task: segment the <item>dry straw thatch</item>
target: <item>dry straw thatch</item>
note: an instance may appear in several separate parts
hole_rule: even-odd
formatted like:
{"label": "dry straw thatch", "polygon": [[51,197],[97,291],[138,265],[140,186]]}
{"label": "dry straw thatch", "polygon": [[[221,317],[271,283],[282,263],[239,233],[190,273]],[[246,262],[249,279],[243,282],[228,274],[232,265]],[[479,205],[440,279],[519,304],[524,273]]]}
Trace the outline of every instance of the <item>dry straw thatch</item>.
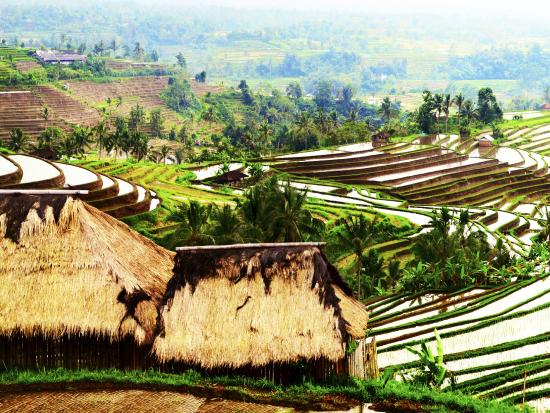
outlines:
{"label": "dry straw thatch", "polygon": [[30,336],[39,335],[55,338],[64,335],[98,335],[115,341],[131,335],[140,345],[152,342],[156,327],[159,308],[173,267],[173,255],[130,229],[124,224],[71,196],[49,195],[3,195],[0,199],[0,299],[0,334],[8,336],[16,332]]}
{"label": "dry straw thatch", "polygon": [[178,362],[197,365],[203,368],[226,368],[259,367],[274,363],[280,364],[323,359],[336,362],[345,358],[346,344],[349,338],[362,339],[365,334],[368,316],[363,307],[351,297],[351,292],[316,245],[267,248],[260,246],[243,249],[203,249],[179,251],[177,255],[174,276],[168,285],[164,308],[161,312],[160,333],[155,340],[153,349],[160,362]]}

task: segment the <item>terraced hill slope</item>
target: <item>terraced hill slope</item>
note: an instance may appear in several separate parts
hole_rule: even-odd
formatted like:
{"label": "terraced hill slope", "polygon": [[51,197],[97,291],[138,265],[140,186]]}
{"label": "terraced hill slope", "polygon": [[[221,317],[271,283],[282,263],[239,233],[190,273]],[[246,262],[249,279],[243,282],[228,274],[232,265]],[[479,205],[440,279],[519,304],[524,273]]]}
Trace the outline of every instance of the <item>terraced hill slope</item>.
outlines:
{"label": "terraced hill slope", "polygon": [[522,403],[524,382],[526,390],[526,401],[539,411],[550,408],[550,333],[547,322],[550,316],[550,276],[540,268],[540,276],[503,287],[490,289],[474,287],[452,294],[429,294],[409,296],[392,296],[369,305],[371,320],[369,335],[377,340],[380,367],[407,371],[418,365],[416,356],[407,350],[406,346],[418,346],[421,341],[427,341],[433,348],[435,327],[439,332],[443,341],[446,365],[451,370],[456,382],[455,388],[485,398],[496,398],[518,404]]}
{"label": "terraced hill slope", "polygon": [[81,197],[94,206],[113,216],[121,218],[156,209],[160,202],[155,193],[135,184],[120,178],[97,173],[78,166],[57,162],[52,162],[39,158],[27,155],[0,155],[0,189],[72,189],[89,190],[88,194]]}

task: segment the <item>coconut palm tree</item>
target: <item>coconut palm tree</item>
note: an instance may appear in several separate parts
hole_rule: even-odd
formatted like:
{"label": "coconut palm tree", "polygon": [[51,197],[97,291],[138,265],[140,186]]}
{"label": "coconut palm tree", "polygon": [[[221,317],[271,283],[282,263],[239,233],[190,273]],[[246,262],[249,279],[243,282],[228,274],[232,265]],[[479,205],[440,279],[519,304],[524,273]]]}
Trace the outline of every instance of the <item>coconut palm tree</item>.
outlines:
{"label": "coconut palm tree", "polygon": [[188,245],[192,246],[199,245],[212,244],[214,240],[212,236],[208,234],[208,229],[209,219],[211,215],[212,205],[204,205],[195,200],[190,200],[189,203],[182,203],[177,210],[168,217],[178,225],[176,229],[170,238],[169,245],[173,248],[179,245]]}
{"label": "coconut palm tree", "polygon": [[466,100],[463,105],[461,113],[465,118],[468,126],[471,124],[471,121],[477,119],[478,115],[478,113],[477,108],[476,108],[474,103],[470,100]]}
{"label": "coconut palm tree", "polygon": [[441,94],[435,94],[433,97],[433,101],[434,109],[436,114],[436,118],[438,127],[438,133],[440,133],[440,121],[441,113],[443,112],[444,102],[444,96]]}
{"label": "coconut palm tree", "polygon": [[267,148],[269,141],[269,135],[271,131],[270,125],[269,125],[267,121],[265,121],[260,124],[258,131],[259,131],[264,148]]}
{"label": "coconut palm tree", "polygon": [[362,214],[357,216],[349,216],[339,221],[336,233],[338,242],[344,249],[351,250],[354,256],[353,268],[356,274],[357,295],[361,299],[361,275],[363,271],[365,255],[364,254],[365,249],[376,242],[382,236],[377,219],[369,220]]}
{"label": "coconut palm tree", "polygon": [[313,124],[311,116],[308,112],[302,111],[304,112],[301,112],[296,122],[296,125],[297,131],[302,132],[306,132],[310,131],[313,126]]}
{"label": "coconut palm tree", "polygon": [[450,94],[445,94],[443,97],[442,106],[442,110],[446,117],[445,120],[445,130],[447,134],[448,132],[448,123],[450,111],[450,108],[452,104],[452,99]]}
{"label": "coconut palm tree", "polygon": [[389,97],[385,97],[382,101],[380,107],[377,112],[381,115],[383,120],[387,123],[390,121],[393,115],[394,111],[393,105]]}
{"label": "coconut palm tree", "polygon": [[328,118],[324,109],[323,108],[319,108],[316,113],[315,115],[315,119],[314,120],[316,124],[318,129],[323,133],[328,133],[330,128],[330,124],[328,120]]}
{"label": "coconut palm tree", "polygon": [[[105,121],[102,120],[96,124],[92,129],[97,146],[98,150],[98,157],[101,159],[103,149],[108,149],[106,148],[110,146],[108,129]],[[106,151],[109,152],[110,150]]]}
{"label": "coconut palm tree", "polygon": [[245,191],[242,197],[238,199],[238,211],[244,226],[243,231],[245,239],[252,242],[263,242],[271,238],[269,234],[270,230],[270,222],[269,215],[272,208],[266,195],[271,189],[265,188],[271,183],[265,183],[258,185],[252,186]]}
{"label": "coconut palm tree", "polygon": [[453,99],[452,102],[457,108],[458,123],[460,127],[461,121],[462,109],[465,102],[465,98],[462,93],[458,93]]}
{"label": "coconut palm tree", "polygon": [[90,148],[90,146],[93,142],[93,131],[89,128],[84,126],[82,127],[76,127],[72,134],[72,139],[74,147],[74,151],[76,155],[81,156],[85,154],[86,150]]}
{"label": "coconut palm tree", "polygon": [[149,154],[150,147],[149,146],[149,137],[141,132],[134,132],[130,135],[132,150],[131,148],[133,154],[137,159],[139,161],[146,158]]}
{"label": "coconut palm tree", "polygon": [[169,146],[163,144],[159,150],[159,153],[164,164],[166,165],[166,161],[172,150]]}
{"label": "coconut palm tree", "polygon": [[211,234],[217,244],[230,244],[242,241],[241,231],[242,223],[237,212],[234,207],[228,204],[226,204],[221,207],[215,206],[212,212],[212,225]]}
{"label": "coconut palm tree", "polygon": [[9,149],[15,152],[24,152],[29,146],[29,139],[27,135],[19,128],[15,128],[10,131],[9,136],[9,140],[7,145],[8,149]]}
{"label": "coconut palm tree", "polygon": [[310,211],[306,209],[307,191],[298,189],[292,187],[289,181],[279,190],[274,192],[273,207],[271,218],[273,241],[294,242],[302,241],[309,237],[321,232],[323,226],[323,222],[313,217]]}

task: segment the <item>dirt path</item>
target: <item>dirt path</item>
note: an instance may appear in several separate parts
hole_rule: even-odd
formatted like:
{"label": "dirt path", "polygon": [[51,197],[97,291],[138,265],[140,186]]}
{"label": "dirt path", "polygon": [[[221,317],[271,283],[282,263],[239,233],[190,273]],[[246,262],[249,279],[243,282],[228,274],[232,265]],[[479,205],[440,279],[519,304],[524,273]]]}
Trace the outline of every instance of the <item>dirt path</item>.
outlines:
{"label": "dirt path", "polygon": [[144,412],[167,413],[220,413],[224,412],[233,413],[287,413],[294,412],[293,409],[264,405],[216,399],[209,400],[182,393],[163,391],[129,390],[113,391],[108,390],[104,391],[73,391],[35,392],[0,394],[0,412],[27,413],[33,412],[48,413],[74,412],[83,413],[91,412],[96,413],[139,413]]}

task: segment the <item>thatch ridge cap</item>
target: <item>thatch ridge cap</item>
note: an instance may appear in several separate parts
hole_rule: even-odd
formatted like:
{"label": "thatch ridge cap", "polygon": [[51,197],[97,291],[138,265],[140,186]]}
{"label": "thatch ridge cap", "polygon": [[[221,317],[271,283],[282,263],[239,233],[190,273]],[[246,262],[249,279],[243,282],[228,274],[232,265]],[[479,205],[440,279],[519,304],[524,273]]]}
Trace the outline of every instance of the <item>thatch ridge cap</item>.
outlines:
{"label": "thatch ridge cap", "polygon": [[244,249],[263,249],[272,248],[295,247],[321,247],[327,244],[323,242],[287,242],[285,243],[251,243],[239,244],[217,245],[195,246],[177,247],[175,251],[190,251],[213,250],[221,250]]}

